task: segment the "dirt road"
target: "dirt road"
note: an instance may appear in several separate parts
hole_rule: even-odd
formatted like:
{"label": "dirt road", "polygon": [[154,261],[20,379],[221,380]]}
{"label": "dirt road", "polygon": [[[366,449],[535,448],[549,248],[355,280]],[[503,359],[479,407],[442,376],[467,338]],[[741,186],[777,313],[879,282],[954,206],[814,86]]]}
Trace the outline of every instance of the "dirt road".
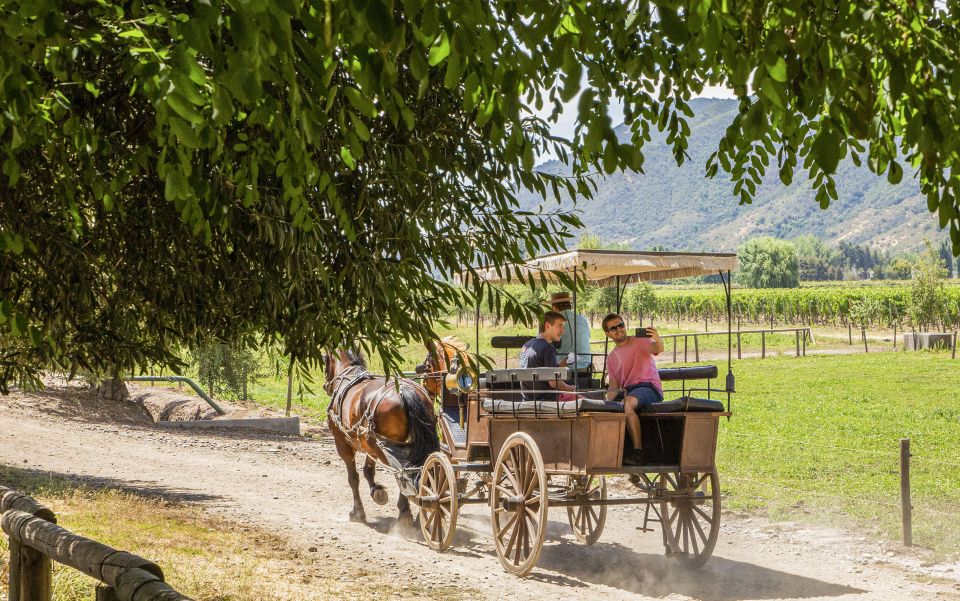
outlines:
{"label": "dirt road", "polygon": [[721,600],[837,598],[863,600],[960,599],[960,565],[922,565],[922,558],[843,532],[789,524],[772,524],[758,518],[725,513],[720,539],[712,559],[700,570],[688,571],[662,555],[659,533],[639,533],[642,512],[635,508],[612,508],[601,541],[589,548],[574,541],[563,511],[552,511],[546,545],[537,569],[525,580],[504,574],[493,551],[486,507],[466,507],[453,548],[443,555],[432,552],[420,540],[419,534],[394,532],[396,488],[387,476],[379,475],[391,494],[391,503],[380,508],[367,498],[368,525],[347,522],[350,500],[344,468],[328,439],[282,438],[177,431],[136,424],[123,425],[81,420],[64,410],[52,411],[15,395],[0,399],[0,463],[66,476],[96,486],[114,486],[196,502],[230,519],[277,529],[306,553],[310,547],[331,559],[331,573],[355,573],[359,568],[377,581],[410,582],[425,590],[452,584],[462,587],[464,598],[556,599],[570,594],[595,599]]}

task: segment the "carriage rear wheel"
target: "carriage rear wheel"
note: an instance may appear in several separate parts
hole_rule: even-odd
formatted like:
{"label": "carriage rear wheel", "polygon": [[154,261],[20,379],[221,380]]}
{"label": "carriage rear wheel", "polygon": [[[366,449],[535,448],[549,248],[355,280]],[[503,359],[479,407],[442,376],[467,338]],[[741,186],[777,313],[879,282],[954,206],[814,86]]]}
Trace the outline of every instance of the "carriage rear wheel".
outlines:
{"label": "carriage rear wheel", "polygon": [[428,457],[422,469],[418,491],[418,499],[420,503],[420,525],[425,541],[430,548],[442,552],[450,546],[455,532],[458,514],[458,484],[450,460],[444,453],[436,452]]}
{"label": "carriage rear wheel", "polygon": [[536,444],[528,434],[518,432],[508,437],[501,449],[495,465],[490,496],[491,520],[497,553],[501,563],[507,571],[518,576],[525,576],[533,569],[541,554],[546,530],[548,498],[547,479],[541,455]]}
{"label": "carriage rear wheel", "polygon": [[[595,506],[588,504],[573,506],[567,506],[568,519],[574,534],[579,541],[588,545],[595,543],[600,537],[604,527],[607,509],[606,505]],[[568,489],[578,495],[582,495],[587,501],[594,501],[608,498],[605,476],[568,476]]]}
{"label": "carriage rear wheel", "polygon": [[660,515],[664,544],[667,555],[677,558],[686,566],[695,568],[703,565],[711,555],[716,544],[719,533],[721,508],[719,479],[716,469],[710,472],[698,473],[663,473],[657,481],[657,486],[660,497]]}

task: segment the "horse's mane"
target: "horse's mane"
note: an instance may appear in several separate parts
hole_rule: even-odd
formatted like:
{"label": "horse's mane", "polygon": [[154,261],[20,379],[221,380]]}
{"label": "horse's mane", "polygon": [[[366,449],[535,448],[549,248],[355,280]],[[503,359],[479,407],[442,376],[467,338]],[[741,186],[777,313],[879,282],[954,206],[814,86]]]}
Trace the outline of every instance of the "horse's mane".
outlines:
{"label": "horse's mane", "polygon": [[362,353],[358,351],[346,350],[345,353],[347,357],[350,361],[352,366],[357,366],[367,369],[367,363],[365,358]]}
{"label": "horse's mane", "polygon": [[442,345],[451,347],[456,350],[462,352],[466,351],[468,347],[454,335],[449,335],[439,340]]}

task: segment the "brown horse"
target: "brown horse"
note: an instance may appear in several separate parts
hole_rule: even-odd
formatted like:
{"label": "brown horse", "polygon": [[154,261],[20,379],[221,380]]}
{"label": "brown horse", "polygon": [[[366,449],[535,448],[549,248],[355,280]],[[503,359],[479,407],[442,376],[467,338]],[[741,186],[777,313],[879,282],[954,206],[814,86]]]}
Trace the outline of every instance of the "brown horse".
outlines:
{"label": "brown horse", "polygon": [[[331,399],[328,415],[328,422],[338,453],[346,465],[348,479],[353,495],[354,505],[349,515],[351,521],[365,522],[366,517],[359,493],[359,478],[355,463],[355,454],[359,451],[367,455],[362,472],[370,487],[370,495],[377,504],[385,504],[388,500],[386,489],[375,480],[377,462],[389,466],[388,453],[404,467],[421,466],[429,454],[440,449],[432,400],[424,388],[407,379],[390,379],[369,374],[363,356],[347,351],[340,351],[335,355],[328,353],[325,358],[326,370],[325,390]],[[401,522],[413,523],[408,498],[400,493],[397,504]]]}
{"label": "brown horse", "polygon": [[416,366],[416,372],[423,377],[423,387],[436,399],[443,391],[443,381],[454,358],[459,356],[463,358],[470,345],[465,345],[457,338],[451,335],[426,346],[427,354],[422,364]]}

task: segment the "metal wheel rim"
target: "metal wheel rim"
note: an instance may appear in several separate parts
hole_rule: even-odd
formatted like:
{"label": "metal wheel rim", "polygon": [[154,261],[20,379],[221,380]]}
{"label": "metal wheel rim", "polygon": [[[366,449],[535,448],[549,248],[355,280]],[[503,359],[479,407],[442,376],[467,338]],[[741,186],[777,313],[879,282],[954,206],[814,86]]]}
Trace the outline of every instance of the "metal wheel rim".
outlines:
{"label": "metal wheel rim", "polygon": [[[507,571],[518,576],[525,576],[533,569],[541,554],[546,531],[548,499],[547,480],[541,455],[533,439],[525,433],[515,433],[506,440],[499,454],[495,465],[490,497],[491,519],[494,540],[499,560]],[[505,500],[511,497],[522,498],[523,502],[511,510],[502,506]]]}
{"label": "metal wheel rim", "polygon": [[[588,545],[594,544],[600,537],[604,527],[607,510],[607,506],[603,505],[597,506],[584,505],[580,506],[567,506],[568,521],[577,540]],[[607,498],[607,488],[604,476],[586,476],[580,477],[568,476],[568,485],[571,489],[578,484],[587,489],[587,494],[591,500],[603,500]]]}
{"label": "metal wheel rim", "polygon": [[660,515],[664,546],[668,555],[677,559],[687,567],[696,568],[702,566],[711,556],[719,536],[721,505],[719,478],[715,469],[711,472],[687,474],[661,474],[657,482],[657,487],[663,499],[660,504]]}
{"label": "metal wheel rim", "polygon": [[421,505],[419,519],[421,531],[425,541],[430,548],[440,552],[444,551],[451,545],[456,528],[459,501],[456,488],[457,484],[454,472],[448,457],[444,453],[436,452],[429,456],[422,469],[418,492],[418,498],[437,496],[439,499],[436,508]]}

